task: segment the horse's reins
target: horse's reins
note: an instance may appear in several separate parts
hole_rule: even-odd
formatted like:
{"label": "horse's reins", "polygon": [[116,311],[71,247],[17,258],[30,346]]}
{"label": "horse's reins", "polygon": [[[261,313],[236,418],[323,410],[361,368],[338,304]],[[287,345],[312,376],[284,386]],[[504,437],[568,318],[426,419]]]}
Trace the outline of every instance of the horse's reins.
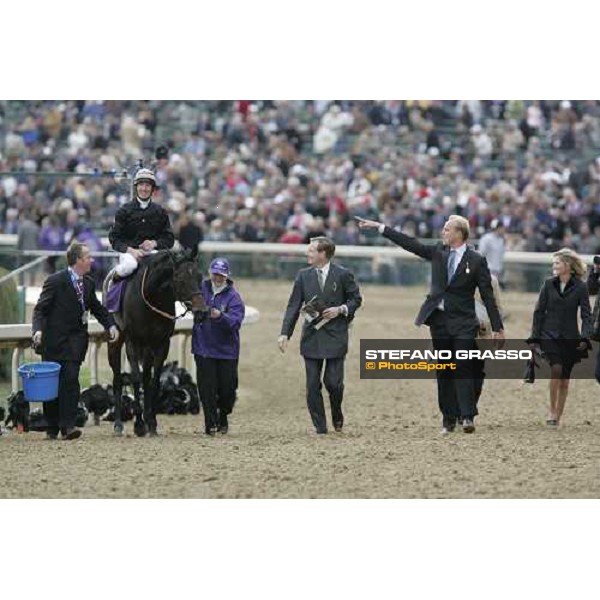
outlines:
{"label": "horse's reins", "polygon": [[147,299],[144,292],[145,283],[148,267],[146,267],[143,274],[142,278],[141,291],[142,297],[146,305],[153,311],[162,316],[166,318],[174,321],[179,319],[186,315],[189,310],[187,306],[185,311],[181,316],[172,315],[157,308],[150,303]]}

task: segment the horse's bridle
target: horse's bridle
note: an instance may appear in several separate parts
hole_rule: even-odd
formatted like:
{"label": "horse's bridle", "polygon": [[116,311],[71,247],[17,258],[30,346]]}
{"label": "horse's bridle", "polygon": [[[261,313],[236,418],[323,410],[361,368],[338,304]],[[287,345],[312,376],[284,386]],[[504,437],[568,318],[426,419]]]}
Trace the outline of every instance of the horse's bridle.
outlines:
{"label": "horse's bridle", "polygon": [[174,321],[179,319],[185,316],[190,309],[184,302],[186,309],[184,313],[180,316],[172,315],[157,308],[150,303],[147,299],[144,291],[146,276],[149,267],[145,267],[144,272],[142,277],[141,290],[141,294],[144,301],[147,306],[153,311],[167,319]]}

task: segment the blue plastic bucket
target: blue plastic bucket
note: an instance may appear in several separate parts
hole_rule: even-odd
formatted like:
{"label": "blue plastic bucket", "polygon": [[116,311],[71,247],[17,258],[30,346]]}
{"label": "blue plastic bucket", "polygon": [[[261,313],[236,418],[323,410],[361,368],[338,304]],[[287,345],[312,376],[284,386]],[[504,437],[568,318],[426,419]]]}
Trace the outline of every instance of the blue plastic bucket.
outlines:
{"label": "blue plastic bucket", "polygon": [[26,400],[32,402],[41,402],[53,400],[58,398],[59,376],[61,365],[54,362],[39,362],[25,364],[19,367],[18,371],[23,381],[23,391]]}

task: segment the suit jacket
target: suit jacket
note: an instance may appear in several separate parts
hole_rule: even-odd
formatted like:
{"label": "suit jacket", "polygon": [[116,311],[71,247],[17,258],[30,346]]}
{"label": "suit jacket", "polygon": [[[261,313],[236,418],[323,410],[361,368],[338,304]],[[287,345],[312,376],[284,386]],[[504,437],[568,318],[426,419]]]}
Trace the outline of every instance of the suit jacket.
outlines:
{"label": "suit jacket", "polygon": [[[84,360],[87,351],[88,343],[87,325],[82,323],[83,308],[77,296],[69,271],[65,269],[50,276],[45,280],[41,294],[33,312],[32,326],[33,332],[42,330],[42,355],[49,360],[68,360],[80,362]],[[95,293],[95,285],[92,277],[84,276],[84,301],[86,309],[90,311],[107,330],[115,323],[113,317],[98,300]]]}
{"label": "suit jacket", "polygon": [[302,307],[307,302],[315,296],[319,297],[327,307],[338,306],[345,304],[348,308],[348,316],[341,315],[331,320],[317,331],[312,324],[303,324],[300,352],[306,358],[318,359],[337,358],[346,355],[348,347],[348,326],[354,317],[355,311],[360,307],[362,300],[358,286],[351,271],[338,265],[330,263],[328,275],[322,291],[319,285],[316,268],[312,267],[305,268],[299,271],[295,279],[282,324],[281,334],[291,338]]}
{"label": "suit jacket", "polygon": [[[573,277],[568,281],[563,293],[560,293],[558,277],[553,277],[546,280],[543,285],[534,312],[531,336],[528,341],[537,341],[542,338],[552,338],[561,337],[568,340],[577,340],[581,337],[588,339],[592,333],[592,319],[587,285],[580,279]],[[580,335],[577,319],[578,307],[581,312],[582,330]]]}
{"label": "suit jacket", "polygon": [[383,235],[399,246],[431,262],[432,266],[431,287],[415,321],[416,325],[428,324],[432,313],[443,299],[446,325],[450,335],[471,334],[480,327],[476,314],[474,298],[475,290],[479,289],[481,298],[489,316],[493,331],[503,330],[503,323],[494,296],[489,268],[486,259],[468,245],[451,281],[447,278],[447,266],[450,248],[440,243],[432,245],[424,245],[414,238],[385,226]]}

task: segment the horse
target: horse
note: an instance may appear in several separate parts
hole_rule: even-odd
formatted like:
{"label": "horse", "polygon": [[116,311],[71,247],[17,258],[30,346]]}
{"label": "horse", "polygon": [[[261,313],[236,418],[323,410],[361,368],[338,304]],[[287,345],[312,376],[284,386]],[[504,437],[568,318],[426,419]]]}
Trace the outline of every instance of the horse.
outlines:
{"label": "horse", "polygon": [[148,433],[152,436],[157,434],[156,410],[159,394],[159,379],[163,365],[167,357],[176,319],[175,302],[180,300],[189,311],[192,306],[192,300],[199,292],[202,278],[194,252],[163,250],[143,258],[127,284],[120,312],[114,315],[121,332],[118,341],[108,345],[108,360],[113,373],[113,387],[115,403],[114,433],[119,436],[123,434],[123,425],[121,419],[121,405],[123,384],[121,370],[121,351],[124,343],[128,360],[131,366],[131,376],[136,404],[140,408],[140,362],[142,366],[143,411],[137,410],[133,433],[141,437]]}

